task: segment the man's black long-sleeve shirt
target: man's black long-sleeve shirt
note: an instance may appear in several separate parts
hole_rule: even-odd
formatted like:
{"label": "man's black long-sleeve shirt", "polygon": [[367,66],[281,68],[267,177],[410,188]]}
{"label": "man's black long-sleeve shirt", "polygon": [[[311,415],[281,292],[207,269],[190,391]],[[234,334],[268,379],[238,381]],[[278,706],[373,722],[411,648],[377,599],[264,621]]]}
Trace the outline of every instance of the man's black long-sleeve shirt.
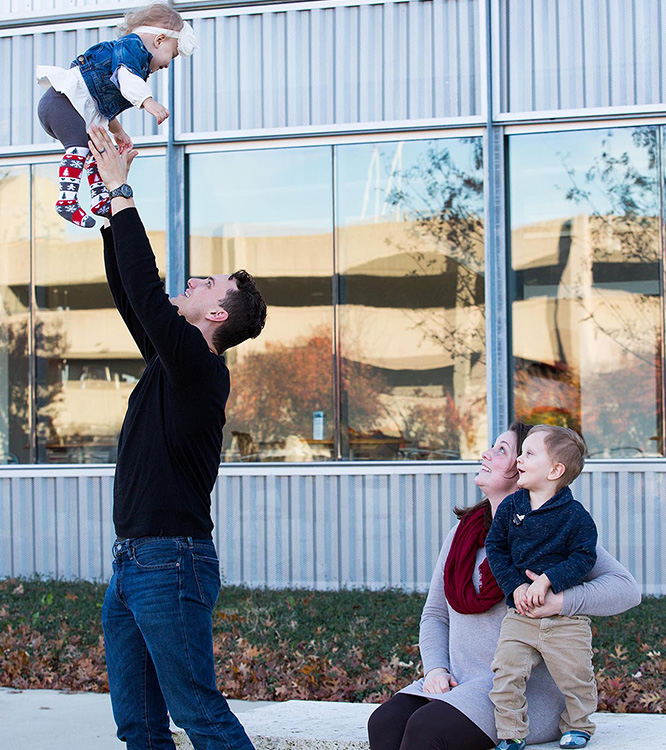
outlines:
{"label": "man's black long-sleeve shirt", "polygon": [[229,373],[223,358],[213,354],[199,329],[187,322],[165,294],[150,244],[136,209],[128,208],[113,216],[110,228],[102,230],[106,273],[114,301],[146,363],[146,368],[131,395],[119,439],[114,489],[113,518],[117,537],[166,536],[185,536],[210,539],[213,526],[210,511],[210,496],[218,473],[226,402],[230,389]]}

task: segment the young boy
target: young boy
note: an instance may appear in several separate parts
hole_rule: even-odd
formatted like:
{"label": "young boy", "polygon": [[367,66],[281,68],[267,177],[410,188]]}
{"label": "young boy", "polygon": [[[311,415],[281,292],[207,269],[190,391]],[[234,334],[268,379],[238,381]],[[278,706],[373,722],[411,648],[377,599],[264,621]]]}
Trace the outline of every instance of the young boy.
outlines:
{"label": "young boy", "polygon": [[[507,598],[509,610],[503,622],[493,664],[494,679],[490,697],[494,705],[498,744],[495,750],[523,750],[529,729],[525,688],[532,669],[542,659],[565,698],[565,709],[560,718],[561,748],[580,748],[587,744],[596,727],[588,718],[597,708],[596,686],[591,660],[591,636],[590,619],[581,616],[567,617],[529,618],[529,610],[544,603],[549,588],[556,593],[582,582],[596,562],[597,531],[591,516],[573,496],[569,486],[582,470],[586,446],[581,437],[571,429],[538,424],[528,433],[517,461],[519,490],[500,504],[486,539],[486,553],[493,575]],[[540,574],[531,584],[525,570]]]}

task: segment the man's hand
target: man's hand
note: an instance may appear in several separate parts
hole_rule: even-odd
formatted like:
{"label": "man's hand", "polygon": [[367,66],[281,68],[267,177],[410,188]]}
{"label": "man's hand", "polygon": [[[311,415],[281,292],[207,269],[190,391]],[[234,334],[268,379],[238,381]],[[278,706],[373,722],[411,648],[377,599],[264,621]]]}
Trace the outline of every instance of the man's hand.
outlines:
{"label": "man's hand", "polygon": [[131,164],[138,153],[136,150],[129,150],[119,155],[107,131],[97,126],[91,126],[89,146],[97,163],[99,172],[106,187],[110,191],[126,182]]}
{"label": "man's hand", "polygon": [[160,104],[151,97],[143,101],[143,108],[150,114],[156,118],[158,126],[169,117],[169,111],[164,106]]}
{"label": "man's hand", "polygon": [[537,577],[528,588],[526,595],[527,608],[530,608],[543,605],[544,604],[546,595],[551,588],[551,583],[547,575],[544,573]]}
{"label": "man's hand", "polygon": [[[564,593],[559,591],[556,595],[550,587],[546,594],[544,603],[541,605],[529,607],[526,612],[527,617],[535,619],[560,615],[564,602]],[[532,581],[536,581],[539,577],[537,574],[527,569],[526,574]]]}
{"label": "man's hand", "polygon": [[429,671],[424,680],[423,687],[423,691],[427,693],[443,693],[447,692],[453,687],[459,685],[453,677],[445,668],[436,668]]}
{"label": "man's hand", "polygon": [[513,593],[514,605],[519,614],[524,615],[527,613],[527,601],[526,594],[530,584],[524,583],[515,589]]}

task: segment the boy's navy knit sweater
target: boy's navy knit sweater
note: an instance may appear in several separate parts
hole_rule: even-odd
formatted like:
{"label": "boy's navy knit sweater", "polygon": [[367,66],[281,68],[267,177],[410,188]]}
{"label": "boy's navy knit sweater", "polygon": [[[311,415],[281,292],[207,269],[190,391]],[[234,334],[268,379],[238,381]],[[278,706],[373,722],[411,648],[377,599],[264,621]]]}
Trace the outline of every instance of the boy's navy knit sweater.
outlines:
{"label": "boy's navy knit sweater", "polygon": [[218,473],[226,402],[229,392],[229,375],[224,359],[213,354],[200,330],[186,321],[165,293],[145,230],[136,209],[128,208],[111,217],[111,228],[102,230],[107,278],[115,302],[147,365],[130,397],[119,440],[114,489],[113,518],[117,536],[125,538],[148,536],[189,536],[197,538],[211,538],[210,495]]}
{"label": "boy's navy knit sweater", "polygon": [[498,584],[508,599],[509,606],[514,606],[513,591],[523,583],[532,583],[525,573],[526,568],[538,574],[547,573],[553,592],[557,593],[582,582],[596,562],[597,529],[591,516],[579,502],[574,499],[569,486],[563,488],[539,508],[532,511],[528,490],[522,489],[504,499],[497,510],[485,541],[486,554],[493,574]]}

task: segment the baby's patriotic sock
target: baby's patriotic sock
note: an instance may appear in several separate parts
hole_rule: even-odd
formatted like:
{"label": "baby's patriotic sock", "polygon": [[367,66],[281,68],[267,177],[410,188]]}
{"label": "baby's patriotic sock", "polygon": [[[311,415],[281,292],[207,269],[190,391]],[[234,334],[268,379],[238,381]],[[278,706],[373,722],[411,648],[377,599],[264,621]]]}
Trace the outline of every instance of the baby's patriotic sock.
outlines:
{"label": "baby's patriotic sock", "polygon": [[78,200],[78,194],[84,162],[89,150],[84,147],[72,147],[67,149],[61,161],[59,169],[59,199],[56,203],[55,209],[60,216],[76,225],[86,228],[91,228],[95,226],[95,221],[80,206]]}
{"label": "baby's patriotic sock", "polygon": [[109,217],[111,207],[109,194],[100,176],[94,157],[90,154],[86,160],[85,167],[91,194],[91,211],[99,217]]}

